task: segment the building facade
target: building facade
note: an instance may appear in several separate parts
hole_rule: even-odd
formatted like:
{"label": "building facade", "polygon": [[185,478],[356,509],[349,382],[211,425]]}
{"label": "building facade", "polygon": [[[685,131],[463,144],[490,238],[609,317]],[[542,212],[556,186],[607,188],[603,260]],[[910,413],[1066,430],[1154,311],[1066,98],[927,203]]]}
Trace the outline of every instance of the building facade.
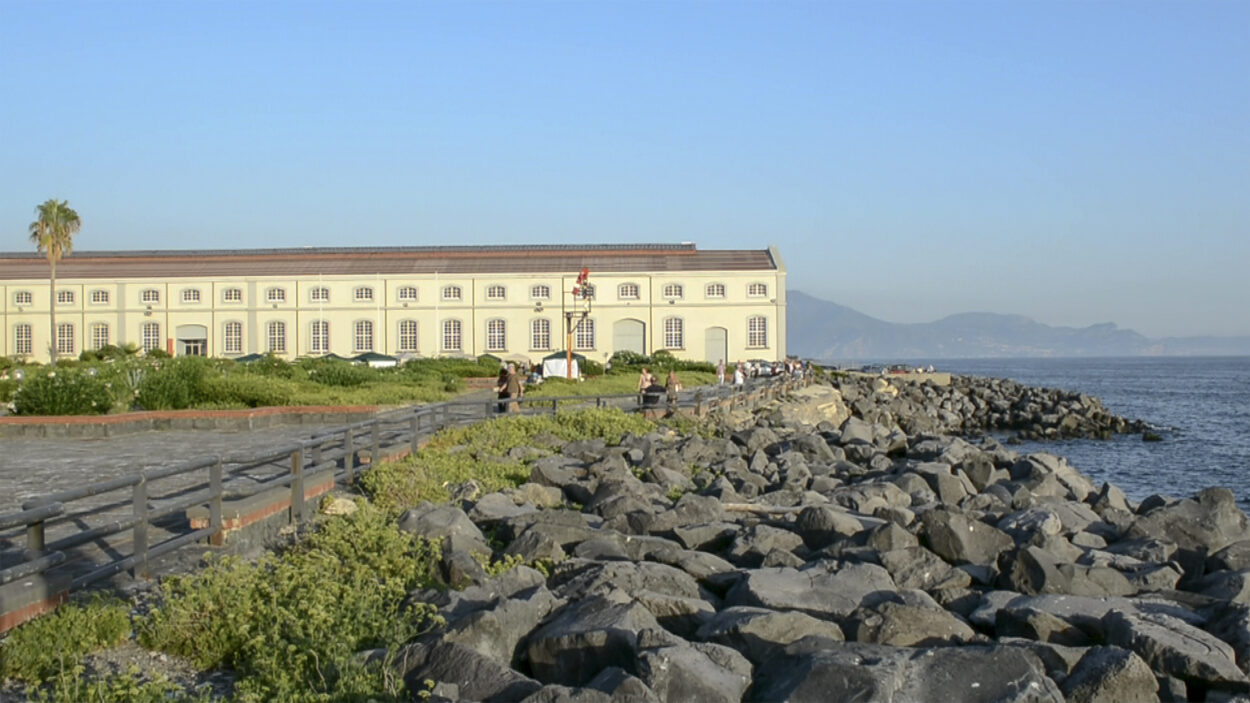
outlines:
{"label": "building facade", "polygon": [[[50,291],[47,262],[39,253],[0,253],[0,294],[4,295],[0,345],[4,355],[46,362],[53,343],[61,356],[77,356],[82,350],[130,343],[175,354],[231,357],[270,352],[288,359],[332,353],[346,358],[365,352],[417,357],[497,355],[502,358],[535,361],[566,346],[567,323],[573,321],[573,350],[601,363],[621,349],[646,354],[667,349],[680,358],[699,360],[780,359],[785,357],[785,270],[777,250],[700,250],[690,244],[330,248],[206,251],[76,252],[58,262],[56,292]],[[56,305],[56,339],[49,327],[49,305]],[[589,289],[576,281],[581,270],[589,271]]]}

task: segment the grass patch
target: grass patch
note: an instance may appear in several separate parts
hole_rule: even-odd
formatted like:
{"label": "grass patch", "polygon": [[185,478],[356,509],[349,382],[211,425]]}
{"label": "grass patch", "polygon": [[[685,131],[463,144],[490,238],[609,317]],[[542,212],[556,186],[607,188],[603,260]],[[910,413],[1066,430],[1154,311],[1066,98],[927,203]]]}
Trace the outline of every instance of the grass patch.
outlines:
{"label": "grass patch", "polygon": [[64,605],[52,613],[23,624],[11,632],[0,650],[0,676],[33,684],[40,684],[61,672],[78,666],[85,655],[117,645],[128,637],[131,631],[129,607],[120,601],[95,596],[88,600]]}
{"label": "grass patch", "polygon": [[[526,397],[592,396],[597,395],[625,395],[637,393],[638,374],[618,374],[614,373],[580,381],[557,378],[547,379],[542,384],[526,387]],[[677,374],[684,388],[717,383],[715,372],[693,371],[684,371]],[[662,384],[666,377],[661,376],[659,380]]]}
{"label": "grass patch", "polygon": [[360,482],[376,506],[395,512],[425,500],[436,502],[448,499],[447,487],[471,479],[479,481],[487,492],[518,485],[528,480],[529,470],[523,461],[507,458],[508,452],[514,448],[535,446],[543,434],[566,440],[599,438],[616,445],[626,433],[643,434],[655,428],[655,424],[639,416],[616,409],[588,409],[541,416],[508,416],[462,428],[441,431],[418,453],[401,461],[385,463],[364,473]]}

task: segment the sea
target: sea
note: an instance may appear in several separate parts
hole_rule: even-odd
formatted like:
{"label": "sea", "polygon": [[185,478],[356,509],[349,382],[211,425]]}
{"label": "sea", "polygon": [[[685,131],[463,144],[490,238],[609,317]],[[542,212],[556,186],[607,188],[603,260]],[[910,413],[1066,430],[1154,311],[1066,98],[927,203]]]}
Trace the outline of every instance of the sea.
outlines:
{"label": "sea", "polygon": [[1128,418],[1146,421],[1163,438],[1160,442],[1145,442],[1139,434],[1121,435],[1109,440],[1065,440],[1023,443],[1009,448],[1022,453],[1043,451],[1065,457],[1069,463],[1100,485],[1105,480],[1121,488],[1130,498],[1139,501],[1153,494],[1182,498],[1214,485],[1232,489],[1242,510],[1250,510],[1250,357],[1128,357],[1118,358],[974,359],[913,360],[916,365],[933,364],[937,370],[959,374],[1011,379],[1028,385],[1077,391],[1098,397],[1109,411]]}

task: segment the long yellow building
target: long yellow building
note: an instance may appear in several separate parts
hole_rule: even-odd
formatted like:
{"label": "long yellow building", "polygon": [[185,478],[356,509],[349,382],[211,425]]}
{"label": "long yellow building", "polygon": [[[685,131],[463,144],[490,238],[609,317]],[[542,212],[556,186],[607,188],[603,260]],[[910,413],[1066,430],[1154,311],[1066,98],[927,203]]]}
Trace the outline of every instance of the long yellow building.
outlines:
{"label": "long yellow building", "polygon": [[[567,325],[573,323],[573,350],[600,364],[621,349],[645,354],[667,349],[680,358],[709,361],[784,358],[786,329],[785,269],[775,247],[764,250],[699,250],[692,244],[627,244],[623,245],[478,246],[102,252],[76,252],[58,262],[56,292],[50,291],[47,261],[37,253],[0,253],[0,294],[4,295],[0,350],[11,356],[47,362],[54,341],[60,356],[77,356],[82,350],[131,343],[176,354],[230,357],[269,352],[288,358],[329,354],[352,356],[365,352],[414,357],[490,354],[534,361],[565,346]],[[48,308],[56,304],[56,340],[52,339]],[[577,284],[582,269],[589,271],[588,286]]]}

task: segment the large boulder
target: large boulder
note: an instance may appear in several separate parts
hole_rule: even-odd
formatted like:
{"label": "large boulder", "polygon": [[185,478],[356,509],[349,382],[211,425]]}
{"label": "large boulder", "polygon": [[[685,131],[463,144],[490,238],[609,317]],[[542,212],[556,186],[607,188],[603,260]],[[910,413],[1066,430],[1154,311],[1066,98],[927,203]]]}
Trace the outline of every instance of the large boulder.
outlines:
{"label": "large boulder", "polygon": [[525,647],[530,670],[540,681],[575,686],[585,685],[603,669],[614,666],[632,670],[639,653],[639,637],[644,631],[661,629],[654,616],[644,607],[618,592],[610,597],[596,596],[579,599],[562,608],[543,626],[529,635]]}
{"label": "large boulder", "polygon": [[964,643],[973,640],[977,634],[967,624],[948,612],[939,608],[924,607],[887,601],[870,610],[859,611],[853,616],[854,626],[854,639],[858,642],[906,647],[917,647]]}
{"label": "large boulder", "polygon": [[[640,677],[663,701],[696,701],[712,703],[738,703],[751,681],[751,666],[739,653],[725,647],[718,651],[708,651],[688,645],[677,645],[646,650],[640,655],[636,666]],[[703,649],[719,645],[702,645]]]}
{"label": "large boulder", "polygon": [[716,614],[712,620],[702,626],[697,634],[698,639],[730,646],[740,652],[757,665],[779,654],[786,645],[806,637],[813,636],[839,641],[844,639],[843,633],[837,624],[795,611],[776,611],[758,607],[734,606],[725,609]]}
{"label": "large boulder", "polygon": [[1129,528],[1126,536],[1130,538],[1157,538],[1179,545],[1178,559],[1190,577],[1195,578],[1201,576],[1207,557],[1236,542],[1250,539],[1250,521],[1237,506],[1233,492],[1223,488],[1210,488],[1200,492],[1193,498],[1159,506],[1144,512]]}
{"label": "large boulder", "polygon": [[733,587],[726,596],[725,604],[752,606],[781,610],[794,610],[825,618],[839,618],[847,616],[860,607],[871,604],[896,590],[896,586],[884,568],[870,564],[850,564],[830,571],[823,562],[801,570],[781,567],[752,570]]}
{"label": "large boulder", "polygon": [[411,691],[424,690],[424,681],[431,680],[457,687],[459,696],[469,700],[506,702],[522,700],[539,689],[542,684],[523,675],[506,665],[467,646],[452,641],[434,644],[416,643],[405,646],[398,652],[394,664]]}
{"label": "large boulder", "polygon": [[1012,538],[1002,531],[959,512],[941,509],[926,511],[922,517],[922,537],[933,552],[952,564],[993,564],[1000,554],[1015,546]]}
{"label": "large boulder", "polygon": [[1021,647],[979,646],[920,648],[901,648],[853,643],[840,644],[808,639],[791,645],[789,657],[776,657],[757,670],[756,682],[746,697],[750,700],[824,703],[830,701],[857,701],[881,703],[904,701],[937,701],[1033,703],[1063,703],[1064,699],[1056,684],[1046,676],[1044,667],[1037,657]]}
{"label": "large boulder", "polygon": [[1104,701],[1114,701],[1118,703],[1153,703],[1158,700],[1158,683],[1149,666],[1133,652],[1117,647],[1097,646],[1087,650],[1060,688],[1069,703],[1100,703]]}
{"label": "large boulder", "polygon": [[1236,665],[1235,652],[1231,646],[1205,631],[1174,618],[1159,614],[1129,613],[1113,609],[1102,619],[1106,643],[1134,651],[1155,670],[1187,680],[1196,680],[1213,684],[1235,684],[1246,685],[1250,680]]}
{"label": "large boulder", "polygon": [[791,391],[787,402],[779,404],[768,416],[771,424],[785,426],[816,426],[824,422],[837,426],[842,424],[850,415],[850,411],[838,389],[823,385],[813,385]]}
{"label": "large boulder", "polygon": [[428,502],[424,502],[405,511],[399,518],[398,524],[399,530],[431,540],[440,541],[445,551],[457,550],[490,554],[491,550],[485,537],[464,511],[452,505],[442,505],[436,506]]}

